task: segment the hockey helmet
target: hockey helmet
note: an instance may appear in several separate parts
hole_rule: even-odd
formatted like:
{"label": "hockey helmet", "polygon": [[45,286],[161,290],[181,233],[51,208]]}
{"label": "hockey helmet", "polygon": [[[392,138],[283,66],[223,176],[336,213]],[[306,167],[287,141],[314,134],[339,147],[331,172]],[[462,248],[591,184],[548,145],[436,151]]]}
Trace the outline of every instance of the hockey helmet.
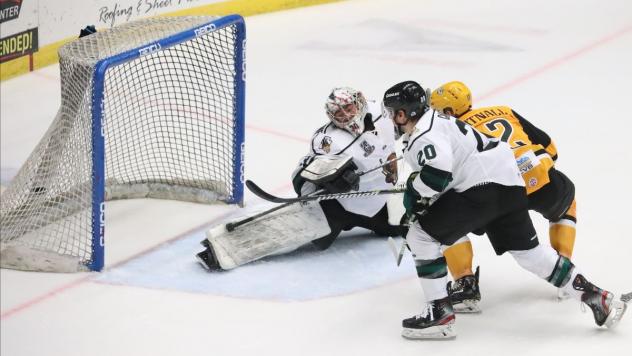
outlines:
{"label": "hockey helmet", "polygon": [[458,117],[462,116],[472,108],[472,96],[470,90],[464,83],[457,81],[453,81],[444,84],[433,91],[430,97],[430,104],[432,108],[438,111]]}
{"label": "hockey helmet", "polygon": [[[385,93],[383,98],[382,105],[383,115],[387,118],[394,120],[398,110],[404,111],[408,119],[417,121],[428,109],[427,98],[428,94],[421,85],[413,81],[406,81],[397,84],[388,89]],[[396,124],[398,137],[403,133],[403,128]]]}
{"label": "hockey helmet", "polygon": [[364,120],[368,109],[366,100],[361,92],[355,89],[348,87],[338,87],[333,89],[327,98],[325,105],[326,113],[328,117],[336,127],[343,129],[355,136],[359,136],[363,132],[365,127]]}

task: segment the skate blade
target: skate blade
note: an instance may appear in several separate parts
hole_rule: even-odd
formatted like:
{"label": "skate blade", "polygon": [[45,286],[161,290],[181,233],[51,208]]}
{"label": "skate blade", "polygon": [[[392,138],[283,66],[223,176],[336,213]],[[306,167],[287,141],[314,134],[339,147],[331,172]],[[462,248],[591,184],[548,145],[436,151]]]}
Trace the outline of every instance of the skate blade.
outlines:
{"label": "skate blade", "polygon": [[403,328],[402,335],[404,338],[416,340],[437,340],[452,339],[456,337],[456,330],[453,322],[448,324],[435,326],[428,328],[423,329]]}
{"label": "skate blade", "polygon": [[465,300],[461,303],[455,304],[453,305],[453,309],[455,313],[468,314],[474,314],[481,313],[482,311],[478,304],[478,300]]}
{"label": "skate blade", "polygon": [[607,328],[611,329],[617,326],[618,323],[621,319],[627,308],[627,304],[622,301],[618,300],[613,300],[610,306],[611,310],[604,324]]}

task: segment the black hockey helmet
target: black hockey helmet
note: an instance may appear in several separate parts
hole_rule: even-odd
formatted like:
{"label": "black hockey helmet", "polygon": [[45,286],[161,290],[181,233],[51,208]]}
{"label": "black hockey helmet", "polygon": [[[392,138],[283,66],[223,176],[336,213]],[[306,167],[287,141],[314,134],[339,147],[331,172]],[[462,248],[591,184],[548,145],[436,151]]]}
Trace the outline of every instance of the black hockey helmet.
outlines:
{"label": "black hockey helmet", "polygon": [[394,115],[399,110],[403,110],[410,119],[417,120],[429,109],[426,91],[417,82],[411,81],[404,81],[393,86],[386,91],[383,98],[383,109],[390,112],[391,119]]}

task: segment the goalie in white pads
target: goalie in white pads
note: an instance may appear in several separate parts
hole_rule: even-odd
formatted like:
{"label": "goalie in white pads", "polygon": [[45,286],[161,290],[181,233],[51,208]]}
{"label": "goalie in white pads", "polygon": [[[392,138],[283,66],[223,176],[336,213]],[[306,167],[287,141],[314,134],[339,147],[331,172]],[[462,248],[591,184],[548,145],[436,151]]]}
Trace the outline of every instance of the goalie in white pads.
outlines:
{"label": "goalie in white pads", "polygon": [[497,139],[488,138],[469,125],[429,108],[425,91],[417,82],[408,81],[397,84],[386,91],[383,100],[384,115],[390,118],[398,131],[404,134],[404,158],[414,171],[407,180],[404,204],[411,223],[406,239],[413,254],[417,271],[426,299],[426,305],[422,314],[403,320],[403,337],[419,339],[448,338],[456,336],[454,311],[446,289],[447,275],[446,261],[442,253],[442,246],[450,246],[468,233],[483,228],[498,255],[509,252],[520,266],[564,290],[587,305],[592,310],[596,324],[612,327],[619,321],[627,307],[611,293],[595,286],[583,276],[568,258],[560,255],[550,246],[540,245],[528,213],[528,202],[525,187],[509,145]]}
{"label": "goalie in white pads", "polygon": [[[366,191],[392,188],[397,181],[397,163],[394,149],[395,137],[392,123],[382,117],[379,104],[365,99],[362,93],[352,88],[334,88],[326,100],[325,109],[330,122],[316,130],[311,141],[309,154],[301,159],[298,166],[292,175],[292,181],[298,196],[312,194],[321,189],[328,193],[336,193],[354,190]],[[327,249],[341,232],[356,227],[363,227],[383,236],[404,236],[405,228],[400,225],[398,216],[395,225],[390,224],[385,194],[374,196],[294,204],[238,227],[233,231],[227,231],[224,224],[209,231],[203,243],[206,249],[197,255],[199,261],[209,270],[230,269],[272,255],[290,251],[311,241],[320,249]],[[372,170],[380,165],[384,169]],[[360,176],[357,172],[369,172]]]}

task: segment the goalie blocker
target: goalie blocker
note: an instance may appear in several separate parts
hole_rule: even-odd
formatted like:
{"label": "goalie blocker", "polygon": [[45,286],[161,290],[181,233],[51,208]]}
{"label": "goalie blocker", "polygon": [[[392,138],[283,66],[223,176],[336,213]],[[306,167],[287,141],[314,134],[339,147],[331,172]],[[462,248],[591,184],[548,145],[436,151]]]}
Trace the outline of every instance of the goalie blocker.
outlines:
{"label": "goalie blocker", "polygon": [[[347,211],[337,200],[326,200],[318,202],[312,201],[297,204],[292,204],[264,217],[239,226],[231,231],[226,230],[226,226],[239,220],[217,226],[207,232],[207,238],[201,242],[206,249],[196,255],[203,267],[210,270],[228,270],[265,257],[289,252],[307,243],[311,242],[322,250],[328,249],[341,232],[357,227],[363,227],[383,236],[401,236],[405,233],[402,226],[388,224],[388,210],[386,204],[373,216],[365,216]],[[294,180],[295,189],[305,195],[322,188],[328,193],[336,193],[357,190],[360,174],[356,173],[356,166],[350,156],[316,156],[307,166],[296,172]]]}

